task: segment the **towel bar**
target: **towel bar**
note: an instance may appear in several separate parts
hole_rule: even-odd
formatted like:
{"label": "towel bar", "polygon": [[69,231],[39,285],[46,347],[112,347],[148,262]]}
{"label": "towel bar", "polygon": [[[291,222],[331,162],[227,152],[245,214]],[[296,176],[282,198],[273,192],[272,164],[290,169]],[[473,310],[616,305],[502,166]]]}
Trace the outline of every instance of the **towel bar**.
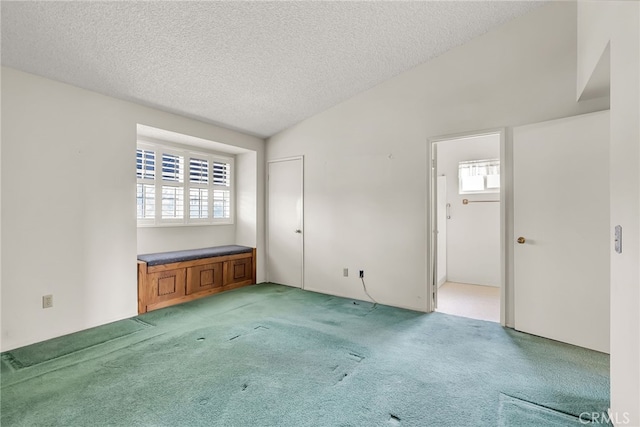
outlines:
{"label": "towel bar", "polygon": [[479,203],[496,202],[500,202],[500,200],[483,200],[471,201],[467,199],[463,199],[462,202],[465,206],[466,205],[470,203]]}

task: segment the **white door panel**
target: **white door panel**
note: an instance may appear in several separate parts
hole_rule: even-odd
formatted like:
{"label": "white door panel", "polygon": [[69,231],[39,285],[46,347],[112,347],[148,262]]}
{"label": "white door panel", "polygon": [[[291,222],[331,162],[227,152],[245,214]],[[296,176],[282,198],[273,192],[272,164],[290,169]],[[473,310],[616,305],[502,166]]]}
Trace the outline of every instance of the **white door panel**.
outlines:
{"label": "white door panel", "polygon": [[513,136],[514,212],[514,235],[525,239],[524,243],[514,243],[514,299],[515,328],[521,331],[604,352],[609,350],[609,112],[595,113],[515,128]]}
{"label": "white door panel", "polygon": [[302,288],[303,286],[303,158],[296,158],[287,160],[268,162],[268,221],[267,264],[268,278],[270,282]]}

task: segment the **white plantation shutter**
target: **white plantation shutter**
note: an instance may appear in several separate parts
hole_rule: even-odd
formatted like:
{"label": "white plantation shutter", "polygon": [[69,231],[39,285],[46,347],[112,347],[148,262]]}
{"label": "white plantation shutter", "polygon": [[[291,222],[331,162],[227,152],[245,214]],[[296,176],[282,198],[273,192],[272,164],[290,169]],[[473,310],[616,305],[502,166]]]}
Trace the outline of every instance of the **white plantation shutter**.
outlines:
{"label": "white plantation shutter", "polygon": [[231,178],[230,180],[231,174],[231,169],[229,163],[216,162],[213,163],[213,181],[214,185],[226,186],[226,187],[230,186]]}
{"label": "white plantation shutter", "polygon": [[166,152],[162,152],[162,171],[161,178],[162,182],[161,217],[164,220],[180,220],[184,218],[184,186],[180,184],[184,183],[184,156]]}
{"label": "white plantation shutter", "polygon": [[190,172],[189,173],[189,182],[196,184],[208,184],[209,180],[209,161],[207,160],[195,158],[190,158],[189,163]]}
{"label": "white plantation shutter", "polygon": [[183,182],[184,170],[184,158],[183,156],[165,153],[162,153],[162,180],[172,182]]}
{"label": "white plantation shutter", "polygon": [[137,149],[136,161],[137,171],[137,179],[149,179],[153,180],[155,177],[155,152],[150,150]]}
{"label": "white plantation shutter", "polygon": [[155,185],[151,184],[147,184],[137,183],[137,219],[151,219],[155,218]]}
{"label": "white plantation shutter", "polygon": [[213,217],[219,219],[226,218],[230,218],[230,191],[226,190],[214,190],[213,201]]}
{"label": "white plantation shutter", "polygon": [[209,217],[209,213],[208,208],[209,204],[208,201],[208,197],[209,191],[205,188],[190,188],[189,218],[194,219],[205,219]]}
{"label": "white plantation shutter", "polygon": [[205,219],[209,218],[209,169],[210,160],[192,157],[189,160],[189,219]]}
{"label": "white plantation shutter", "polygon": [[184,190],[182,187],[172,186],[162,186],[162,219],[182,219],[184,216]]}
{"label": "white plantation shutter", "polygon": [[175,225],[233,223],[233,177],[232,173],[233,159],[209,154],[192,152],[144,142],[138,144],[136,155],[137,197],[137,216],[139,225],[157,225],[168,224]]}
{"label": "white plantation shutter", "polygon": [[231,216],[231,192],[229,188],[231,185],[231,164],[227,162],[215,161],[213,164],[213,219],[229,219]]}
{"label": "white plantation shutter", "polygon": [[153,224],[155,218],[156,206],[156,189],[155,185],[156,155],[155,151],[151,148],[147,149],[138,148],[136,151],[136,166],[137,188],[136,196],[137,210],[137,219],[143,223]]}

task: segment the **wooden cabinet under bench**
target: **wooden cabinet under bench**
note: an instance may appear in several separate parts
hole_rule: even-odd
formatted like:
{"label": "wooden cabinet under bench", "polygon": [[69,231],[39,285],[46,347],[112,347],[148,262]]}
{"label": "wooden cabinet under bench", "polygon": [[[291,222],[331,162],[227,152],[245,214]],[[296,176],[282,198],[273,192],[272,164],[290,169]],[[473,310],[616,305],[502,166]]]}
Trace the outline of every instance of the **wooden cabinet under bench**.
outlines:
{"label": "wooden cabinet under bench", "polygon": [[256,249],[243,246],[232,245],[192,250],[158,253],[138,256],[138,310],[139,314],[192,300],[220,292],[256,283]]}

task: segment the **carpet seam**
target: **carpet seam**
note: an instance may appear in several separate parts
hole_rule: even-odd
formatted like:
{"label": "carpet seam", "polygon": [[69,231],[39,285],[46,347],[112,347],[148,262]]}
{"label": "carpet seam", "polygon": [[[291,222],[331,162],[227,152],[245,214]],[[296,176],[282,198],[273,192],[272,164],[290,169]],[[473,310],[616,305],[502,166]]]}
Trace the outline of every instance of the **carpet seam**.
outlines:
{"label": "carpet seam", "polygon": [[[1,384],[0,389],[8,388],[39,377],[43,376],[61,369],[63,369],[103,357],[105,355],[111,354],[121,350],[120,347],[111,351],[103,353],[63,366],[59,368],[35,374],[35,375],[20,379],[14,382],[7,384]],[[20,371],[16,370],[15,373],[19,373],[21,371],[24,373],[28,372],[28,368],[34,368],[52,361],[57,361],[65,356],[63,356],[43,362],[36,365],[29,366]],[[130,345],[136,345],[147,341],[162,335],[164,335],[168,332],[163,332],[133,343]],[[91,347],[65,355],[66,356],[72,355],[88,349],[92,349],[115,340],[109,340]],[[124,336],[122,338],[132,335],[132,334]]]}
{"label": "carpet seam", "polygon": [[[142,330],[136,330],[123,335],[106,340],[96,344],[73,351],[66,353],[60,355],[40,362],[28,365],[22,364],[10,351],[4,354],[8,354],[20,367],[15,369],[18,370],[34,367],[42,364],[60,359],[69,356],[82,352],[113,341],[116,340],[127,337],[141,331]],[[147,327],[151,327],[152,326],[146,323]],[[140,322],[141,324],[145,324],[144,322]]]}
{"label": "carpet seam", "polygon": [[[551,411],[565,415],[573,418],[577,421],[583,421],[580,416],[572,413],[567,412],[548,406],[544,405],[531,401],[520,398],[504,393],[499,393],[510,398],[530,405],[539,407]],[[593,420],[589,420],[590,422]]]}

